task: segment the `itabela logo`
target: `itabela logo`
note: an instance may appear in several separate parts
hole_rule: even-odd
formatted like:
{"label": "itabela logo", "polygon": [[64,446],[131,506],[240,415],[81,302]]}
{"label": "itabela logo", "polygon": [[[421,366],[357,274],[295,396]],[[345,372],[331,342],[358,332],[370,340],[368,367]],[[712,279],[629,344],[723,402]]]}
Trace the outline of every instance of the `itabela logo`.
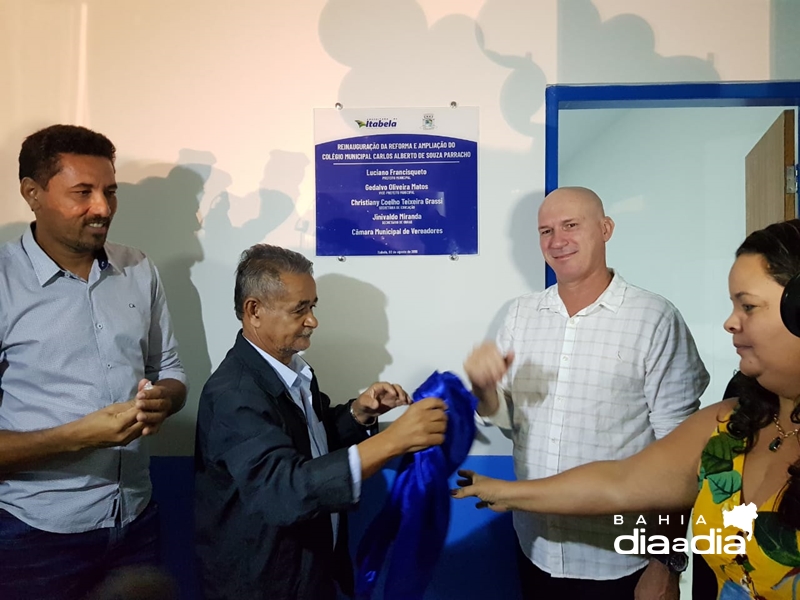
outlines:
{"label": "itabela logo", "polygon": [[[619,554],[664,555],[679,552],[701,554],[720,554],[737,555],[746,554],[745,533],[748,540],[752,539],[754,520],[758,517],[756,505],[752,502],[745,505],[738,505],[729,510],[722,510],[724,528],[733,527],[739,530],[739,535],[722,536],[723,529],[712,527],[707,535],[693,535],[691,539],[683,538],[669,538],[663,535],[646,535],[646,529],[634,528],[632,534],[616,536],[613,549]],[[658,515],[658,525],[668,525],[670,516]],[[614,525],[624,525],[623,515],[614,515]],[[634,525],[647,525],[646,517],[640,514]],[[705,517],[695,516],[694,525],[706,525]],[[682,516],[680,524],[685,524]]]}
{"label": "itabela logo", "polygon": [[355,122],[359,128],[393,128],[397,127],[397,119],[393,118],[383,117],[382,118],[372,119],[368,119],[365,121],[356,119]]}

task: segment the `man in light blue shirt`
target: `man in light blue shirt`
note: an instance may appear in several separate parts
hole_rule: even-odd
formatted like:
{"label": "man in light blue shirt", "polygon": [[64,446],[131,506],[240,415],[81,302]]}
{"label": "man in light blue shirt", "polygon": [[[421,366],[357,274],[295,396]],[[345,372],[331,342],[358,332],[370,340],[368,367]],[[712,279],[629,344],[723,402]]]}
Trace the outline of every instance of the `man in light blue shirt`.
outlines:
{"label": "man in light blue shirt", "polygon": [[157,514],[150,501],[149,458],[140,438],[156,433],[164,419],[184,406],[186,386],[161,282],[154,265],[138,250],[106,242],[108,229],[117,207],[113,144],[106,137],[81,127],[56,125],[34,133],[23,142],[19,158],[20,192],[37,218],[19,239],[0,248],[0,599],[41,598],[71,600],[81,598],[115,568],[157,560]]}

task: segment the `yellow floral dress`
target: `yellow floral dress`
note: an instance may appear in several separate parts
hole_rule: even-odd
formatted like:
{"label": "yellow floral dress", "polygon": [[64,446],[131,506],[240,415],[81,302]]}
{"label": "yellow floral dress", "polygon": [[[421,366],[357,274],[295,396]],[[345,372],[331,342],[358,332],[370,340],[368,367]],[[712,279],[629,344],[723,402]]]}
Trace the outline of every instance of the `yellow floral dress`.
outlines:
{"label": "yellow floral dress", "polygon": [[800,598],[800,537],[797,530],[788,527],[779,522],[777,510],[782,492],[775,494],[757,508],[757,516],[751,525],[752,533],[730,525],[725,527],[724,513],[741,504],[742,474],[745,457],[743,453],[744,441],[735,439],[727,432],[727,420],[719,425],[703,451],[699,472],[699,493],[695,503],[692,520],[694,537],[698,535],[720,537],[724,549],[726,536],[742,536],[746,552],[703,554],[717,578],[719,591],[718,600],[758,599],[771,600]]}

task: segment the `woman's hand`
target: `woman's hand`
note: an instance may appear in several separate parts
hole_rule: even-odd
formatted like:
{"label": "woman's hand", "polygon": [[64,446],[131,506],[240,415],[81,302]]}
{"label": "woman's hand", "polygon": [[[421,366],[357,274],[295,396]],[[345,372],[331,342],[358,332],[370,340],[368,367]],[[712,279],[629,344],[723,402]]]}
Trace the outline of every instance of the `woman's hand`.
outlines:
{"label": "woman's hand", "polygon": [[501,497],[504,487],[513,484],[511,482],[495,479],[477,474],[469,470],[459,470],[457,483],[460,487],[451,491],[451,495],[458,499],[473,497],[479,498],[481,500],[476,504],[476,508],[486,508],[487,507],[496,512],[504,512],[508,510],[508,506],[501,501]]}

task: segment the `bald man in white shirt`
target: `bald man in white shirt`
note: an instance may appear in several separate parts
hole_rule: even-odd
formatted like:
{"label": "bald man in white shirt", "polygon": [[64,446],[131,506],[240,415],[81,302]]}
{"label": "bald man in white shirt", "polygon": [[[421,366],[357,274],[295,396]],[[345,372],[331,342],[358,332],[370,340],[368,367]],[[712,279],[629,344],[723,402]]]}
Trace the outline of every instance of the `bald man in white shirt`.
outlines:
{"label": "bald man in white shirt", "polygon": [[[487,342],[475,348],[463,365],[479,401],[478,414],[499,425],[508,424],[514,445],[515,471],[518,479],[543,478],[591,461],[621,459],[634,454],[655,440],[665,436],[699,407],[699,398],[710,381],[692,337],[678,310],[665,298],[627,283],[606,264],[606,245],[614,231],[614,221],[605,214],[600,197],[586,188],[560,188],[547,196],[539,209],[538,226],[542,255],[556,274],[558,285],[519,298],[512,303],[496,342]],[[678,598],[678,579],[687,559],[686,555],[649,560],[646,556],[617,554],[614,549],[614,537],[626,533],[608,517],[578,517],[514,513],[514,524],[520,544],[519,565],[523,598]]]}

